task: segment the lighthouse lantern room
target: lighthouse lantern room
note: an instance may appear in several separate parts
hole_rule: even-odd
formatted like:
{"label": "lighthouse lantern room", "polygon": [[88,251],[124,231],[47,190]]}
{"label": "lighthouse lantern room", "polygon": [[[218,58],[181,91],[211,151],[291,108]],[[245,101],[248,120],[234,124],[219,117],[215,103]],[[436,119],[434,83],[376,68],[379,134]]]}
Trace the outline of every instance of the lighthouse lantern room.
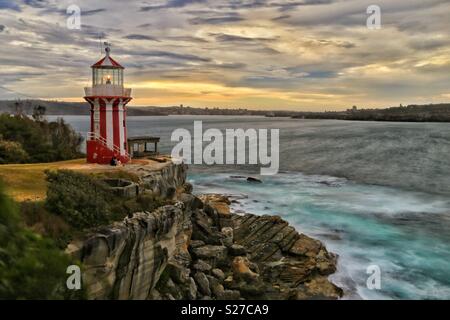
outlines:
{"label": "lighthouse lantern room", "polygon": [[88,163],[109,164],[114,157],[124,163],[130,162],[130,156],[127,151],[126,105],[131,101],[131,89],[125,88],[123,74],[124,68],[110,56],[110,45],[105,42],[105,57],[100,60],[92,66],[92,86],[85,88],[85,100],[89,103],[91,108],[90,131],[87,138],[87,159]]}

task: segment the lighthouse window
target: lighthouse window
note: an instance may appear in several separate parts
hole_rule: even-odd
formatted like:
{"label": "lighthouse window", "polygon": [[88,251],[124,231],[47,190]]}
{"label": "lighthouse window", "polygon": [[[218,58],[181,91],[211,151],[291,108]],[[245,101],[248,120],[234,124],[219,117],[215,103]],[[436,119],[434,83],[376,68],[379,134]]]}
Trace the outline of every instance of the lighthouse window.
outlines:
{"label": "lighthouse window", "polygon": [[119,70],[119,85],[121,85],[122,87],[123,83],[123,70]]}
{"label": "lighthouse window", "polygon": [[114,85],[123,86],[123,71],[122,69],[114,68],[94,68],[93,70],[92,77],[92,81],[94,86],[99,85],[111,84]]}
{"label": "lighthouse window", "polygon": [[118,69],[114,69],[116,70],[113,70],[113,77],[114,81],[113,83],[114,85],[118,85]]}

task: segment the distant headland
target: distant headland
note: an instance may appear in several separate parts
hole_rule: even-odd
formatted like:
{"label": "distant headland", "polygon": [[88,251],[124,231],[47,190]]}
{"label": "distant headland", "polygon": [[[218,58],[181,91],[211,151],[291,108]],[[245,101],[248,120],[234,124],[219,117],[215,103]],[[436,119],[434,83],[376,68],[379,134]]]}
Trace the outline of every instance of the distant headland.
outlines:
{"label": "distant headland", "polygon": [[335,112],[307,112],[295,115],[292,117],[299,119],[331,119],[342,120],[365,121],[382,121],[405,122],[450,122],[450,104],[431,104],[427,105],[413,105],[394,107],[383,109],[359,109],[355,106],[351,109],[345,111]]}
{"label": "distant headland", "polygon": [[[257,110],[242,108],[210,108],[212,107],[199,108],[181,105],[165,107],[156,106],[128,107],[128,116],[158,116],[181,115],[214,115],[247,116],[286,117],[297,119],[329,119],[363,121],[386,121],[409,122],[450,122],[450,103],[438,104],[414,105],[402,106],[379,109],[359,108],[355,106],[344,111],[307,112],[303,111],[273,110]],[[0,100],[0,113],[5,113],[16,114],[21,113],[31,115],[38,109],[44,109],[46,115],[60,116],[73,115],[90,115],[88,104],[84,102],[67,102],[52,100]]]}

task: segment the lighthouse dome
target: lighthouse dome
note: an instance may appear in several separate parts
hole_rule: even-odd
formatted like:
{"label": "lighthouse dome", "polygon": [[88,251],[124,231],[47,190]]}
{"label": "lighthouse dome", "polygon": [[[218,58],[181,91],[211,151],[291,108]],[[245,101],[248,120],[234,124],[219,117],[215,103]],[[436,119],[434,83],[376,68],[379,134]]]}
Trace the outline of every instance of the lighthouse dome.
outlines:
{"label": "lighthouse dome", "polygon": [[122,66],[110,56],[110,44],[107,42],[104,43],[105,47],[105,51],[106,55],[100,60],[90,67],[95,68],[113,68],[124,69],[124,67]]}

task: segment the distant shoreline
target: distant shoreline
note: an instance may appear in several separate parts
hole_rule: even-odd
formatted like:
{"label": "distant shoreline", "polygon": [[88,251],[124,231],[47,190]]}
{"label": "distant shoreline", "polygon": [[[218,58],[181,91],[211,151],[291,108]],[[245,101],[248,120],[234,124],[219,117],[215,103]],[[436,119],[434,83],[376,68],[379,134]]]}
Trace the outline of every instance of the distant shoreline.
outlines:
{"label": "distant shoreline", "polygon": [[450,119],[440,120],[422,120],[418,119],[414,120],[386,119],[351,119],[329,118],[319,118],[321,117],[313,118],[307,118],[291,117],[291,119],[302,120],[335,120],[351,122],[358,122],[356,121],[363,122],[378,122],[407,123],[449,123]]}
{"label": "distant shoreline", "polygon": [[[279,117],[297,119],[334,120],[361,121],[396,122],[450,122],[450,103],[444,104],[412,105],[395,107],[383,109],[360,109],[355,106],[345,111],[306,112],[302,111],[272,110],[229,109],[213,108],[196,108],[180,105],[181,106],[159,107],[155,106],[143,107],[128,107],[128,116],[159,116],[182,115],[205,116],[211,115],[222,116],[264,116],[270,118]],[[40,106],[45,108],[45,115],[52,116],[90,116],[90,109],[88,104],[83,102],[67,102],[36,100],[0,100],[0,113],[19,114],[23,114],[32,115],[35,108]]]}

